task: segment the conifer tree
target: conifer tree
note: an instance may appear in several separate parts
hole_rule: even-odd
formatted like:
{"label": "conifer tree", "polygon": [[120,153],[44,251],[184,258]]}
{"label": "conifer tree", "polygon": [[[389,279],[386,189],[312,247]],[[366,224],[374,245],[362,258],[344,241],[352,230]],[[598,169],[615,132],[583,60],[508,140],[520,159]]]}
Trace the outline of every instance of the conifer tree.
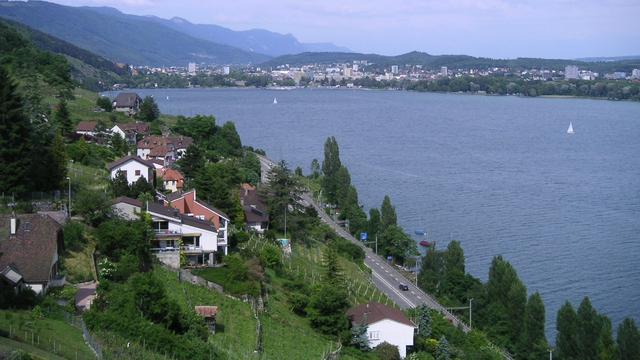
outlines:
{"label": "conifer tree", "polygon": [[380,209],[381,215],[381,230],[384,231],[390,226],[397,225],[397,217],[395,209],[391,203],[390,197],[387,195],[385,195]]}
{"label": "conifer tree", "polygon": [[31,123],[23,111],[23,101],[17,91],[17,87],[4,68],[0,65],[0,192],[6,194],[21,194],[29,190],[31,145],[28,140],[31,135],[32,129]]}
{"label": "conifer tree", "polygon": [[67,136],[69,134],[73,131],[73,126],[69,109],[67,103],[65,99],[61,99],[58,104],[54,115],[54,119],[59,131],[63,136]]}
{"label": "conifer tree", "polygon": [[417,309],[418,313],[417,319],[418,331],[418,336],[426,339],[431,336],[432,330],[432,321],[429,308],[425,304],[421,304]]}
{"label": "conifer tree", "polygon": [[337,185],[335,177],[338,171],[342,166],[339,154],[339,147],[334,136],[327,138],[324,145],[324,159],[322,163],[322,171],[324,176],[322,184],[325,192],[325,195],[328,201],[333,204],[337,204],[338,201],[337,196]]}
{"label": "conifer tree", "polygon": [[440,339],[436,348],[435,360],[447,360],[451,359],[451,350],[449,344],[449,343],[444,335],[440,338]]}
{"label": "conifer tree", "polygon": [[545,311],[544,304],[541,297],[537,291],[528,298],[525,312],[524,325],[519,352],[524,359],[536,360],[544,358],[548,350],[548,345],[544,331],[545,321]]}
{"label": "conifer tree", "polygon": [[637,327],[634,320],[626,317],[618,327],[617,334],[618,358],[621,360],[635,360],[640,359],[640,332]]}
{"label": "conifer tree", "polygon": [[577,315],[572,305],[567,301],[558,311],[556,323],[557,330],[556,341],[556,352],[559,359],[568,360],[578,360],[580,357],[580,351],[577,334],[579,329]]}
{"label": "conifer tree", "polygon": [[596,311],[592,306],[588,297],[585,297],[580,304],[577,311],[578,330],[577,333],[578,347],[580,350],[579,355],[580,359],[587,360],[596,360],[598,356],[598,341],[600,337],[601,327],[601,320]]}

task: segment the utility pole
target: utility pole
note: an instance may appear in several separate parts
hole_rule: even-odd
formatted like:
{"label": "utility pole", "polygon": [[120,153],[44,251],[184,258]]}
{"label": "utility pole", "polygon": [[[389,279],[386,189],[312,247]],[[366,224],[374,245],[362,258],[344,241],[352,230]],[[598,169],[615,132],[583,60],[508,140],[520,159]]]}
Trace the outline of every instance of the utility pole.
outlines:
{"label": "utility pole", "polygon": [[472,326],[472,301],[475,299],[471,298],[469,300],[469,328],[473,327]]}
{"label": "utility pole", "polygon": [[284,234],[285,240],[287,237],[287,219],[288,205],[289,204],[285,205],[284,218],[285,222],[284,223]]}
{"label": "utility pole", "polygon": [[552,354],[553,350],[554,349],[549,348],[551,349],[548,349],[549,353],[549,360],[553,360]]}
{"label": "utility pole", "polygon": [[375,252],[377,256],[378,253],[378,235],[376,232],[375,241]]}
{"label": "utility pole", "polygon": [[68,216],[71,217],[71,179],[70,177],[66,177],[66,178],[68,181]]}

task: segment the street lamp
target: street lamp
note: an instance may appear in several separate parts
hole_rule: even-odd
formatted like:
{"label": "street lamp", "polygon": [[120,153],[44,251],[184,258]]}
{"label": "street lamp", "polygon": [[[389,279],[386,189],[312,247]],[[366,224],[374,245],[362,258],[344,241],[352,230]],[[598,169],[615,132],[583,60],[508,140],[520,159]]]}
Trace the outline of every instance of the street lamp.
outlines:
{"label": "street lamp", "polygon": [[549,353],[549,360],[552,360],[553,359],[552,355],[553,349],[549,348],[551,349],[548,349]]}
{"label": "street lamp", "polygon": [[71,217],[71,179],[70,177],[66,177],[66,178],[68,181],[68,216]]}
{"label": "street lamp", "polygon": [[471,298],[469,300],[469,328],[473,327],[472,326],[472,301],[475,299]]}

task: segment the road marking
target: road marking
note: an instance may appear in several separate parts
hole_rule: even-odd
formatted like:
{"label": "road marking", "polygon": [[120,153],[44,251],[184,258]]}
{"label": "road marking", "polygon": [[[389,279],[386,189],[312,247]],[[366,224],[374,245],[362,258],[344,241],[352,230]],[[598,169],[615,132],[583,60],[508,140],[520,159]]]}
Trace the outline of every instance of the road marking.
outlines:
{"label": "road marking", "polygon": [[386,285],[387,285],[390,290],[392,291],[413,308],[417,306],[416,305],[405,297],[404,295],[397,290],[392,285],[376,272],[374,270],[372,274],[376,277]]}

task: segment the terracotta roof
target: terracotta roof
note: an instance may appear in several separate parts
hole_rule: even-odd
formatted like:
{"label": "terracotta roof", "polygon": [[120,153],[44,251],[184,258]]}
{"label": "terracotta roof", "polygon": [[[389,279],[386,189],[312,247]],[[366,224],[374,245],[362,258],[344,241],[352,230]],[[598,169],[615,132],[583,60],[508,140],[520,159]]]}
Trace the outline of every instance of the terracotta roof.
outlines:
{"label": "terracotta roof", "polygon": [[215,317],[218,311],[218,307],[216,306],[195,306],[195,312],[199,315],[206,318],[209,317]]}
{"label": "terracotta roof", "polygon": [[97,121],[82,121],[77,124],[75,131],[78,132],[93,132],[95,129],[97,125]]}
{"label": "terracotta roof", "polygon": [[134,93],[120,92],[113,101],[116,103],[116,107],[134,107],[137,99],[137,101],[141,101],[141,99],[137,93]]}
{"label": "terracotta roof", "polygon": [[153,164],[149,161],[143,159],[137,156],[131,155],[129,155],[122,158],[108,164],[107,163],[107,167],[110,171],[111,170],[121,165],[122,165],[131,160],[136,161],[148,167],[153,169],[155,168]]}
{"label": "terracotta roof", "polygon": [[[204,201],[197,198],[197,196],[194,196],[196,202],[212,211],[216,213],[230,222],[230,217],[222,211],[209,204]],[[166,195],[166,201],[170,203],[181,198],[190,193],[196,191],[193,189],[186,191],[179,191]]]}
{"label": "terracotta roof", "polygon": [[169,168],[165,168],[159,171],[159,172],[162,177],[164,181],[177,181],[179,182],[184,181],[184,176],[177,170]]}
{"label": "terracotta roof", "polygon": [[150,130],[149,125],[148,123],[140,122],[137,122],[133,123],[124,123],[116,124],[119,128],[125,132],[127,132],[148,133]]}
{"label": "terracotta roof", "polygon": [[371,302],[366,304],[362,304],[352,308],[347,311],[347,316],[352,323],[369,325],[386,319],[392,320],[415,328],[415,324],[410,320],[398,309],[388,307],[382,304],[374,302]]}
{"label": "terracotta roof", "polygon": [[49,216],[41,214],[19,214],[17,218],[17,230],[15,235],[10,235],[10,215],[0,215],[0,270],[10,266],[21,274],[25,282],[44,282],[49,280],[53,258],[62,245],[61,225]]}

